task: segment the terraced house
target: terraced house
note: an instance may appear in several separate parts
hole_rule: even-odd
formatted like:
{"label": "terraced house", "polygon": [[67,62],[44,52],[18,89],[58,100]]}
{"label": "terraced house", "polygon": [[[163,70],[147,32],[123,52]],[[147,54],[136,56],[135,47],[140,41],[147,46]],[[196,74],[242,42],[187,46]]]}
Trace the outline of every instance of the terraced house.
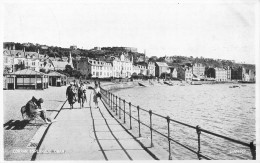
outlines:
{"label": "terraced house", "polygon": [[199,78],[200,78],[204,77],[205,73],[205,66],[203,64],[199,63],[194,63],[192,66],[192,73]]}
{"label": "terraced house", "polygon": [[89,77],[106,78],[111,77],[113,74],[113,68],[111,63],[108,63],[103,61],[99,61],[92,59],[86,58],[88,59],[83,59],[79,60],[77,66],[77,70],[78,70],[84,75]]}
{"label": "terraced house", "polygon": [[126,77],[130,78],[133,72],[133,59],[130,60],[129,58],[125,57],[124,53],[123,53],[119,56],[121,57],[111,57],[110,60],[106,61],[112,63],[113,69],[113,75],[111,76],[118,78],[126,78]]}

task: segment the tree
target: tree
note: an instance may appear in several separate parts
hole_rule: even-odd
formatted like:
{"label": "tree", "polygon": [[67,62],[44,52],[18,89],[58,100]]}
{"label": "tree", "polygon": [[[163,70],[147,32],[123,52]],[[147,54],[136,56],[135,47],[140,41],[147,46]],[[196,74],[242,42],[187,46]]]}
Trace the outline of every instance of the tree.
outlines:
{"label": "tree", "polygon": [[68,76],[72,76],[72,74],[73,69],[70,65],[66,65],[65,68],[64,72],[68,74],[70,75]]}
{"label": "tree", "polygon": [[11,70],[12,69],[8,66],[5,66],[4,69],[4,74],[6,74],[10,72]]}
{"label": "tree", "polygon": [[92,77],[92,74],[90,72],[88,75],[89,79],[93,78]]}

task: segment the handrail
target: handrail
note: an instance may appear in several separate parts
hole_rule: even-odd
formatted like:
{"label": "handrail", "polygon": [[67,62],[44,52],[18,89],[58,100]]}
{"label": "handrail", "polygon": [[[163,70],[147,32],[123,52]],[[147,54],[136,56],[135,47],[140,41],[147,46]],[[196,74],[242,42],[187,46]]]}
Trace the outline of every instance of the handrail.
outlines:
{"label": "handrail", "polygon": [[[109,101],[107,102],[114,111],[114,105],[116,108],[116,116],[117,114],[117,109],[119,109],[119,112],[123,110],[123,113],[129,115],[130,121],[130,129],[132,129],[131,119],[133,119],[138,122],[139,126],[139,137],[141,137],[140,125],[142,124],[144,126],[150,128],[151,134],[151,147],[153,146],[152,139],[152,131],[153,131],[162,136],[166,138],[168,138],[169,144],[169,159],[171,159],[171,145],[170,141],[175,142],[175,143],[196,154],[197,154],[198,158],[210,159],[212,159],[207,156],[201,154],[200,149],[200,136],[201,132],[203,132],[217,137],[222,138],[235,143],[238,144],[248,147],[250,147],[251,153],[254,160],[256,159],[255,146],[254,142],[247,143],[231,138],[212,132],[201,128],[198,126],[193,126],[176,120],[172,119],[168,116],[166,117],[159,114],[155,113],[150,110],[149,111],[138,106],[136,106],[120,98],[119,97],[115,102],[114,97],[118,97],[116,96],[110,92],[101,88],[101,94]],[[198,151],[195,151],[187,146],[182,144],[175,140],[170,136],[170,130],[169,126],[170,122],[174,122],[190,128],[195,129],[198,135]],[[161,118],[163,118],[167,120],[168,124],[168,136],[152,128],[152,115],[155,115]],[[150,126],[141,121],[139,115],[139,110],[149,113],[150,117]],[[138,113],[138,119],[136,118],[131,115],[131,106],[135,107],[137,109]],[[130,108],[129,107],[129,112],[125,111],[125,104],[128,104]],[[124,103],[124,109],[122,109],[121,104],[122,100]],[[121,120],[121,114],[119,113],[119,116]],[[119,105],[117,105],[117,101],[119,102]],[[125,121],[125,115],[124,116],[124,123]],[[106,91],[106,94],[102,93]]]}

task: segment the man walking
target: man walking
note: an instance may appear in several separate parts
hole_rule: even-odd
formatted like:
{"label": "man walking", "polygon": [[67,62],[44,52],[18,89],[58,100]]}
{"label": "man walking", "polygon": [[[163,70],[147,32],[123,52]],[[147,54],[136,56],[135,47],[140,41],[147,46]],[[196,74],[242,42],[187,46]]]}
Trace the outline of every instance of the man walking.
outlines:
{"label": "man walking", "polygon": [[84,107],[84,103],[86,99],[87,101],[86,96],[86,88],[85,90],[84,85],[85,84],[81,83],[79,88],[78,91],[78,101],[80,104],[80,108]]}

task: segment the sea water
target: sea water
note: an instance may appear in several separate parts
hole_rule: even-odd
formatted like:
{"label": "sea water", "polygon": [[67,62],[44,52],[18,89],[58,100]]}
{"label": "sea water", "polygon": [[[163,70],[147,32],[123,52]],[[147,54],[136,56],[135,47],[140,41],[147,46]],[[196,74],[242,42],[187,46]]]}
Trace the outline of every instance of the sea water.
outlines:
{"label": "sea water", "polygon": [[[129,102],[144,109],[152,111],[163,116],[168,116],[172,119],[194,126],[198,125],[202,128],[213,132],[222,135],[248,143],[255,139],[255,84],[240,85],[240,87],[230,88],[231,84],[220,84],[208,85],[204,85],[164,86],[138,87],[129,89],[116,90],[115,94]],[[202,132],[200,137],[201,141],[201,153],[213,159],[251,159],[252,157],[249,148]],[[196,130],[179,124],[171,122],[170,125],[171,137],[178,142],[183,144],[196,151],[198,150],[198,136]],[[178,159],[197,159],[197,155],[173,142],[171,146],[173,156]],[[167,123],[166,119],[152,115],[153,124],[153,128],[167,135]],[[155,133],[154,134],[154,142],[161,146],[166,150],[168,150],[168,141],[163,137]],[[149,125],[149,113],[140,110],[140,120]],[[150,132],[149,128],[142,126],[142,137],[149,137]],[[137,110],[132,106],[132,114],[137,117]],[[136,129],[138,124],[133,124]]]}

